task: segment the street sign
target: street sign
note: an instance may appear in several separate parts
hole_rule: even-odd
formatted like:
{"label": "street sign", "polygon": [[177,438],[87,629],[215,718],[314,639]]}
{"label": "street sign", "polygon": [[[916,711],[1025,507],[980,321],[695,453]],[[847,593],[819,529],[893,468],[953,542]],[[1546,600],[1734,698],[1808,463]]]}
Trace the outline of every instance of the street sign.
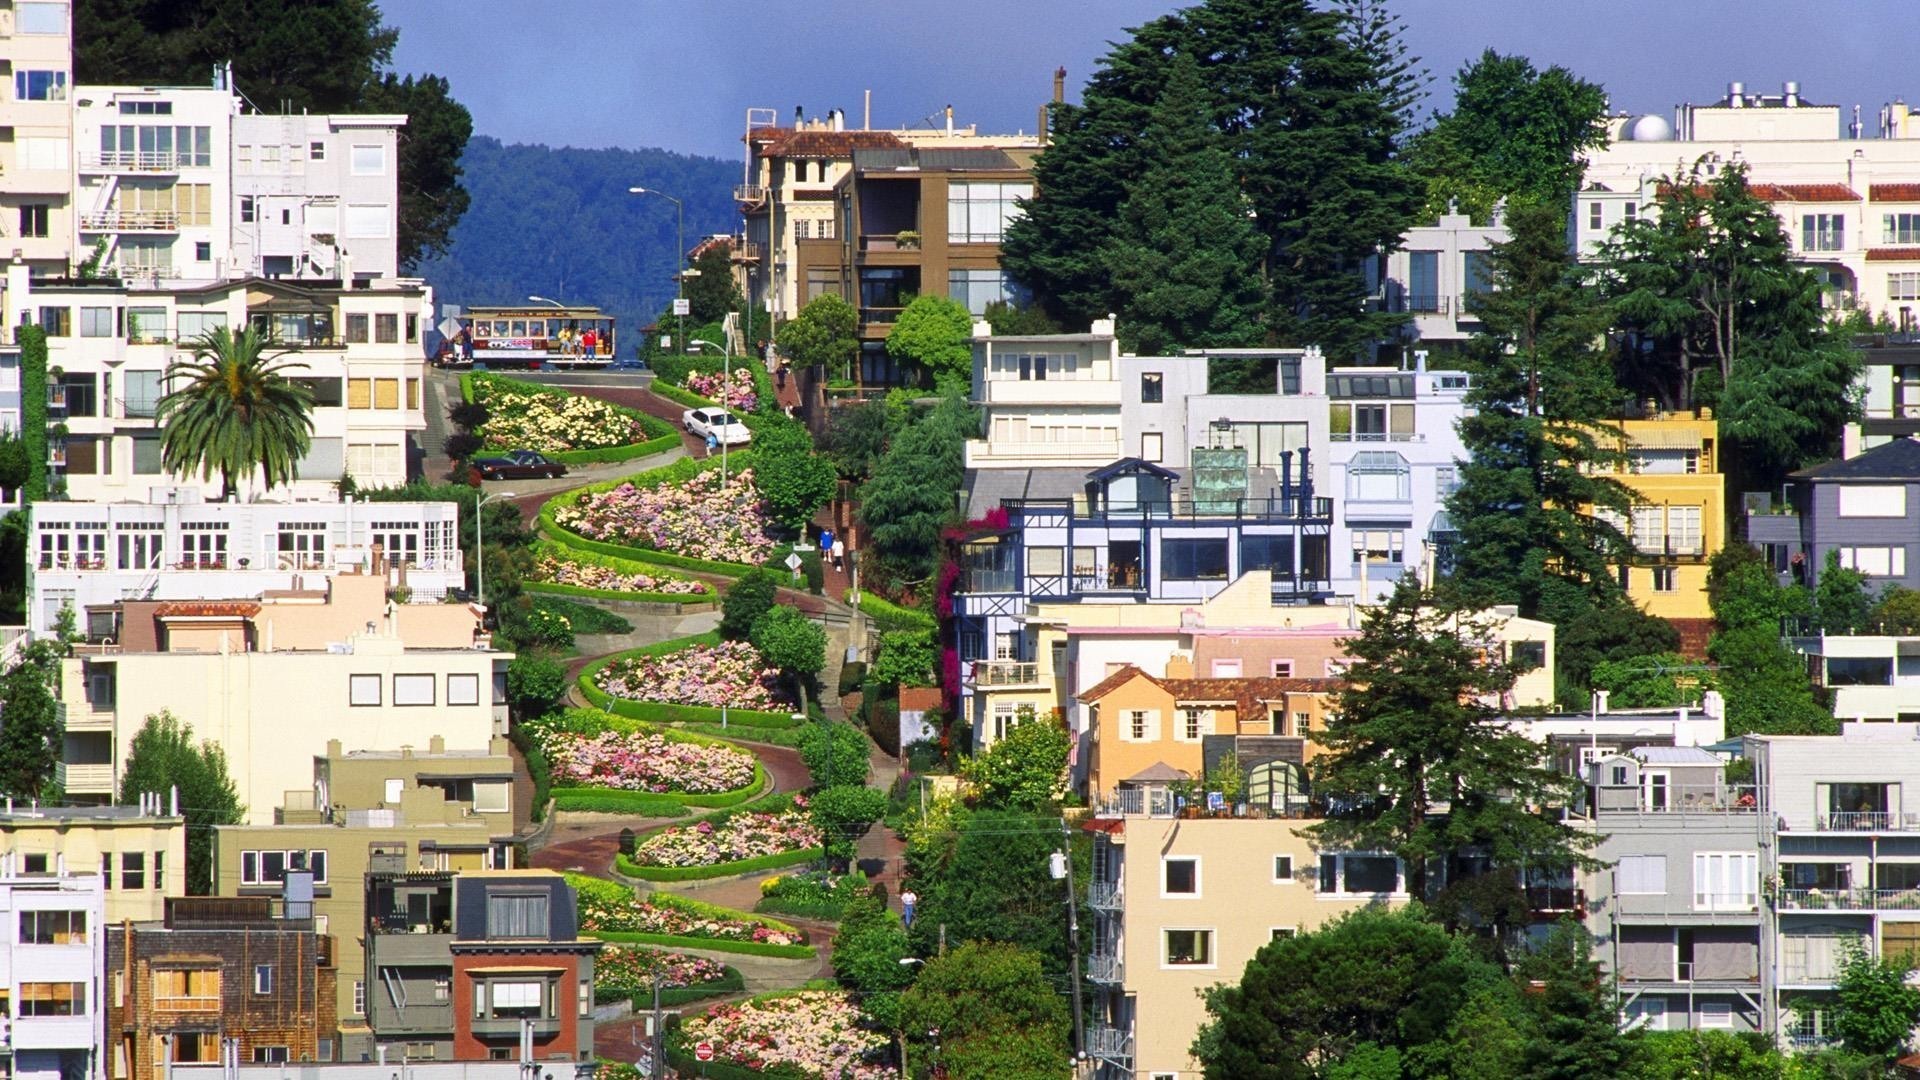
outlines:
{"label": "street sign", "polygon": [[690,314],[690,301],[685,298],[676,298],[673,302],[673,314],[677,316],[684,316]]}
{"label": "street sign", "polygon": [[704,1062],[711,1061],[714,1057],[714,1048],[710,1042],[703,1041],[695,1044],[694,1053],[697,1060]]}
{"label": "street sign", "polygon": [[802,561],[797,554],[790,553],[785,561],[785,565],[792,571],[798,572],[802,565]]}

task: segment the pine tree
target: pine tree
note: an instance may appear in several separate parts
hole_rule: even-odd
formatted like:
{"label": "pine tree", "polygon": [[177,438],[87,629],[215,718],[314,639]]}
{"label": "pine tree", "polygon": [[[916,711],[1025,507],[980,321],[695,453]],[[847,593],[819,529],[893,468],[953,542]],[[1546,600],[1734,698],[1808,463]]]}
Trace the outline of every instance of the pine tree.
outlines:
{"label": "pine tree", "polygon": [[1208,123],[1208,106],[1196,63],[1183,54],[1171,60],[1166,88],[1140,141],[1149,164],[1119,209],[1120,223],[1105,251],[1105,263],[1118,296],[1119,328],[1127,347],[1141,354],[1160,354],[1184,347],[1224,347],[1258,345],[1263,291],[1258,268],[1263,242],[1253,225],[1234,174],[1233,163]]}
{"label": "pine tree", "polygon": [[1317,846],[1330,850],[1390,850],[1404,861],[1410,894],[1427,898],[1430,860],[1452,873],[1465,851],[1487,856],[1495,866],[1566,868],[1590,862],[1583,853],[1596,839],[1540,811],[1543,806],[1571,797],[1572,779],[1544,765],[1539,745],[1503,726],[1498,702],[1513,683],[1515,672],[1487,645],[1495,637],[1487,619],[1437,597],[1404,577],[1386,602],[1367,611],[1359,635],[1346,641],[1351,662],[1324,729],[1312,736],[1323,752],[1310,763],[1315,795],[1326,803],[1326,821],[1310,828]]}
{"label": "pine tree", "polygon": [[1521,995],[1536,1024],[1534,1037],[1528,1041],[1521,1074],[1536,1080],[1586,1080],[1590,1078],[1627,1076],[1637,1050],[1637,1037],[1621,1033],[1619,1012],[1610,982],[1592,955],[1592,937],[1580,924],[1569,921],[1556,925],[1544,942],[1518,964],[1516,975],[1537,991]]}

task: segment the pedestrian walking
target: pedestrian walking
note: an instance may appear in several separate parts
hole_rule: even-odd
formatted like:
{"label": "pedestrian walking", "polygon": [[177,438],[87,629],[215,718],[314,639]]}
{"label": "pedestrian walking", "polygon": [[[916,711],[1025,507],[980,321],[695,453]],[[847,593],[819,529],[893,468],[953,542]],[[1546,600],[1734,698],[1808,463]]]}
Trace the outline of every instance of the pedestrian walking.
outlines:
{"label": "pedestrian walking", "polygon": [[830,553],[834,540],[834,536],[831,530],[826,528],[822,528],[820,534],[820,549],[823,554]]}
{"label": "pedestrian walking", "polygon": [[706,451],[708,457],[712,457],[719,445],[718,436],[710,429],[706,435]]}
{"label": "pedestrian walking", "polygon": [[844,570],[845,549],[844,538],[836,536],[833,541],[831,551],[834,568],[838,571]]}
{"label": "pedestrian walking", "polygon": [[900,895],[903,911],[902,920],[905,927],[910,929],[914,918],[917,895],[910,889],[906,889]]}

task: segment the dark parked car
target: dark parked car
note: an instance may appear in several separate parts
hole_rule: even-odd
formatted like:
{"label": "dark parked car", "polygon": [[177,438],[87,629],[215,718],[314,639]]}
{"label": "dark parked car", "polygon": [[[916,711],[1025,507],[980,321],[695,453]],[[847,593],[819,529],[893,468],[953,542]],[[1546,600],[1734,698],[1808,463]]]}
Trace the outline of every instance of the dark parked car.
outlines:
{"label": "dark parked car", "polygon": [[567,470],[564,464],[551,460],[542,454],[526,450],[512,450],[501,456],[474,459],[471,470],[482,480],[538,478],[557,478],[566,475]]}

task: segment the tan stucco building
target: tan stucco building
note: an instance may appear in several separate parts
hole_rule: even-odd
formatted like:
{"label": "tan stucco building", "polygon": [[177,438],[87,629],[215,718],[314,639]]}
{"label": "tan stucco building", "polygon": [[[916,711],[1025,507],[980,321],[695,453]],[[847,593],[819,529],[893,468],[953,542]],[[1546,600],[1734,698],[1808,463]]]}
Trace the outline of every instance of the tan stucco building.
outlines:
{"label": "tan stucco building", "polygon": [[43,807],[11,802],[0,815],[0,877],[102,873],[104,880],[105,916],[108,922],[157,920],[163,916],[166,899],[186,895],[185,821],[174,806]]}
{"label": "tan stucco building", "polygon": [[481,747],[506,730],[505,671],[512,655],[488,648],[477,608],[468,604],[411,605],[389,602],[382,574],[336,574],[322,590],[270,592],[257,600],[125,601],[112,608],[115,633],[99,643],[79,646],[63,664],[62,697],[68,725],[59,778],[71,798],[111,799],[134,737],[148,717],[167,710],[225,751],[238,794],[252,824],[271,824],[286,792],[311,789],[314,759],[335,739],[348,748],[396,752],[440,736],[456,747]]}

